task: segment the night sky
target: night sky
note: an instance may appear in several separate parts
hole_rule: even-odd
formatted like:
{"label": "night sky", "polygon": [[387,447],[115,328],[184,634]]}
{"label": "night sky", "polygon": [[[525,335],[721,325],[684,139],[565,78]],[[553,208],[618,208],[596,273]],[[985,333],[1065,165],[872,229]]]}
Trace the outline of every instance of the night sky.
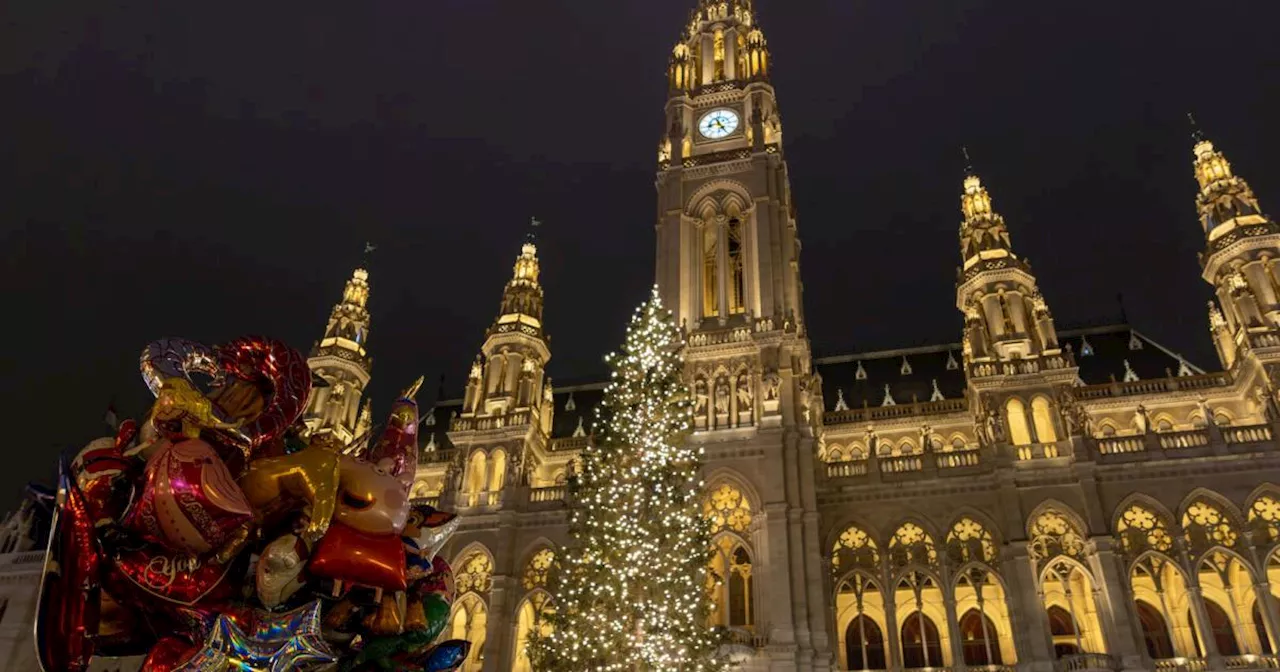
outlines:
{"label": "night sky", "polygon": [[[182,2],[12,0],[0,12],[0,266],[6,290],[0,384],[9,465],[0,474],[0,509],[25,481],[49,477],[57,454],[103,434],[102,413],[113,398],[122,415],[141,416],[149,396],[137,373],[137,354],[148,341],[171,334],[213,343],[252,332],[311,347],[368,239],[379,246],[371,258],[375,408],[421,373],[456,395],[497,304],[531,215],[546,222],[539,237],[555,380],[565,382],[602,375],[601,355],[620,341],[626,318],[653,279],[656,145],[662,133],[666,59],[695,0],[471,0]],[[1133,325],[1203,367],[1215,367],[1196,255],[1201,248],[1186,111],[1192,111],[1272,213],[1280,208],[1279,3],[1260,0],[1210,3],[1169,0],[1089,1],[759,0],[761,23],[772,49],[802,241],[806,307],[815,351],[825,354],[959,340],[962,319],[953,304],[964,144],[1009,225],[1016,251],[1030,259],[1059,325],[1119,321],[1122,302]]]}

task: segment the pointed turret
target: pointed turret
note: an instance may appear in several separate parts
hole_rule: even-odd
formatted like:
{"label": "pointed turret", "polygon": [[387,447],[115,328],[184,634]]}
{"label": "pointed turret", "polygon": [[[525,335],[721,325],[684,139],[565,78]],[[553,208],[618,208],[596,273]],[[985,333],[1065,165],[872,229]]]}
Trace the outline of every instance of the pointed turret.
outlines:
{"label": "pointed turret", "polygon": [[310,433],[332,432],[341,443],[349,444],[361,434],[360,417],[361,396],[371,377],[372,360],[366,349],[370,325],[370,315],[367,306],[370,294],[369,273],[365,268],[356,268],[345,286],[341,301],[333,307],[322,339],[314,345],[308,363],[313,372],[327,384],[313,390],[304,419]]}
{"label": "pointed turret", "polygon": [[1280,227],[1263,213],[1256,197],[1247,182],[1235,174],[1224,153],[1220,151],[1197,130],[1194,134],[1194,174],[1198,184],[1197,209],[1206,238],[1206,250],[1201,255],[1204,280],[1215,287],[1217,301],[1221,308],[1220,315],[1211,310],[1211,327],[1224,366],[1229,368],[1235,363],[1240,331],[1247,330],[1252,347],[1271,348],[1280,335],[1280,269],[1275,269],[1276,259],[1280,257]]}
{"label": "pointed turret", "polygon": [[961,208],[964,216],[959,232],[962,261],[957,292],[957,307],[965,314],[966,326],[965,337],[969,347],[967,355],[970,361],[989,360],[1004,361],[1058,353],[1059,347],[1053,319],[1046,302],[1038,289],[1029,264],[1014,253],[1004,218],[994,209],[992,198],[970,166],[963,181]]}
{"label": "pointed turret", "polygon": [[[485,342],[468,378],[463,415],[500,415],[512,411],[537,406],[542,403],[544,366],[551,356],[542,321],[544,293],[538,281],[540,271],[535,237],[531,232],[524,242],[514,265],[512,277],[504,288],[498,317],[488,331]],[[539,223],[533,219],[535,229]]]}

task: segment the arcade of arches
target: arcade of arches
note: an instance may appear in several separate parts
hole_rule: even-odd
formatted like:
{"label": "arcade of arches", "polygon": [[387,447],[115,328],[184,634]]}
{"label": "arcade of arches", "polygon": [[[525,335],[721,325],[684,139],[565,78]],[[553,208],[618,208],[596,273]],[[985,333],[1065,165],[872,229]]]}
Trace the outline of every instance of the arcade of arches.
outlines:
{"label": "arcade of arches", "polygon": [[[1141,494],[1130,497],[1114,511],[1110,549],[1113,573],[1077,512],[1056,502],[1045,502],[1026,520],[1026,542],[1008,544],[998,539],[990,522],[978,515],[961,513],[943,529],[926,520],[908,518],[883,534],[857,522],[843,525],[829,548],[835,643],[840,670],[867,670],[1016,665],[1019,657],[1014,620],[1026,617],[1026,600],[1007,587],[1011,576],[1034,582],[1034,600],[1049,650],[1057,657],[1110,653],[1117,636],[1110,609],[1121,610],[1150,660],[1196,659],[1211,660],[1272,653],[1276,648],[1280,590],[1280,491],[1258,491],[1241,508],[1213,492],[1199,490],[1184,501],[1177,514]],[[755,634],[761,598],[754,589],[752,572],[763,515],[760,506],[735,482],[719,482],[710,487],[702,508],[713,530],[707,585],[713,598],[712,625]],[[463,671],[482,670],[493,581],[493,561],[486,548],[473,544],[455,558],[457,594],[449,635],[475,643]],[[515,580],[512,671],[532,672],[526,648],[534,629],[549,627],[541,617],[555,608],[546,587],[556,567],[556,550],[546,543],[529,554]],[[1111,597],[1112,586],[1124,595]]]}

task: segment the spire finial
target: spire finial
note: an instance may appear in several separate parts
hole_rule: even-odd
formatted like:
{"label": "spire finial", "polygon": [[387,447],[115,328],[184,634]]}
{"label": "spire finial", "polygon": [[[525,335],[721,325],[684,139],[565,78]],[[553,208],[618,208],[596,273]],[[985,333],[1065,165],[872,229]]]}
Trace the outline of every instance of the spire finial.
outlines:
{"label": "spire finial", "polygon": [[962,145],[962,152],[965,162],[965,175],[970,176],[974,174],[974,169],[969,151],[966,145]]}
{"label": "spire finial", "polygon": [[361,264],[366,267],[368,266],[370,256],[377,248],[377,246],[367,240],[364,245]]}
{"label": "spire finial", "polygon": [[1189,111],[1185,113],[1192,130],[1192,137],[1194,141],[1198,143],[1204,140],[1202,129],[1199,126],[1192,112]]}
{"label": "spire finial", "polygon": [[544,223],[536,217],[530,217],[530,229],[526,236],[526,242],[531,244],[536,242],[536,236],[538,228]]}

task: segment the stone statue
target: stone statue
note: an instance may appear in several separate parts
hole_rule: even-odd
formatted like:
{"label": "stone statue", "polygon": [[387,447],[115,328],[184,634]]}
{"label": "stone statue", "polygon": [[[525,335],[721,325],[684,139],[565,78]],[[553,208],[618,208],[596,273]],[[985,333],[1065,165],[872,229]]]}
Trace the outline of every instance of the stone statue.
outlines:
{"label": "stone statue", "polygon": [[737,393],[739,412],[747,411],[751,410],[753,398],[748,375],[744,374],[738,378]]}
{"label": "stone statue", "polygon": [[727,380],[723,377],[717,380],[715,391],[714,405],[717,414],[727,414],[729,411],[730,398],[731,390]]}
{"label": "stone statue", "polygon": [[469,378],[473,380],[479,380],[482,376],[482,365],[480,360],[477,356],[477,358],[472,365]]}
{"label": "stone statue", "polygon": [[1134,416],[1134,424],[1139,434],[1145,434],[1149,431],[1151,426],[1150,419],[1147,410],[1144,405],[1139,405],[1135,411]]}
{"label": "stone statue", "polygon": [[777,372],[771,371],[765,375],[763,380],[764,386],[764,400],[769,401],[778,400],[780,396],[781,378]]}
{"label": "stone statue", "polygon": [[706,381],[702,379],[698,379],[695,383],[694,391],[695,397],[695,413],[697,417],[705,417],[709,398]]}
{"label": "stone statue", "polygon": [[811,414],[811,391],[812,381],[810,377],[806,376],[801,378],[798,385],[798,402],[801,413],[805,422],[809,422]]}

